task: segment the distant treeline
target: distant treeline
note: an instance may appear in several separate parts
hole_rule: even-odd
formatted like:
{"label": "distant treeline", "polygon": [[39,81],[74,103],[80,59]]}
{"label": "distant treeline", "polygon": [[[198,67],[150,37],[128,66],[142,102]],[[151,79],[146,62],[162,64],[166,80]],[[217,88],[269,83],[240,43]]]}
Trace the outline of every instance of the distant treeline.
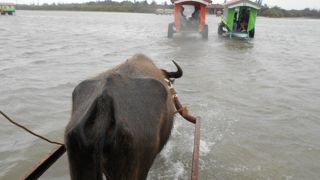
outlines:
{"label": "distant treeline", "polygon": [[[146,1],[133,1],[135,2],[127,1],[117,2],[110,0],[105,1],[91,2],[86,3],[58,4],[50,4],[34,5],[36,4],[30,5],[18,5],[16,9],[27,10],[52,10],[75,11],[97,11],[120,12],[128,12],[149,13],[154,13],[156,9],[161,8],[173,8],[173,5],[169,5],[165,2],[164,4],[158,4],[153,0],[150,4]],[[301,17],[320,18],[320,11],[315,9],[311,9],[307,8],[303,10],[284,10],[277,6],[273,7],[269,7],[265,5],[259,10],[258,14],[259,16],[272,17]]]}
{"label": "distant treeline", "polygon": [[303,10],[287,10],[281,9],[281,8],[276,6],[271,8],[266,5],[265,5],[259,10],[258,14],[259,16],[272,17],[303,17],[316,18],[320,18],[320,10],[312,9],[307,8]]}
{"label": "distant treeline", "polygon": [[127,12],[148,13],[154,13],[156,9],[161,8],[169,8],[174,6],[167,5],[165,2],[163,5],[158,5],[154,0],[151,4],[146,1],[134,1],[136,2],[127,1],[117,2],[109,0],[104,1],[92,2],[91,2],[78,4],[80,3],[64,4],[54,4],[56,3],[51,4],[35,5],[36,4],[30,5],[19,5],[18,4],[17,9],[26,10],[52,10],[73,11],[97,11],[118,12]]}

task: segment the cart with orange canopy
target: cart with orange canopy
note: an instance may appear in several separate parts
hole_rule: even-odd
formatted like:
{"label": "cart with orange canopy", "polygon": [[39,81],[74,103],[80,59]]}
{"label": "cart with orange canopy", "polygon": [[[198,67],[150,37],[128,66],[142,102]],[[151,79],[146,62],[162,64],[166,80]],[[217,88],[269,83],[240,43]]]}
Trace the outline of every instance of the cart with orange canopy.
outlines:
{"label": "cart with orange canopy", "polygon": [[168,27],[168,38],[173,38],[173,34],[175,33],[184,32],[199,32],[202,36],[203,40],[208,38],[208,26],[205,22],[206,18],[206,9],[208,5],[213,1],[209,0],[171,0],[171,1],[174,5],[174,22],[169,24]]}

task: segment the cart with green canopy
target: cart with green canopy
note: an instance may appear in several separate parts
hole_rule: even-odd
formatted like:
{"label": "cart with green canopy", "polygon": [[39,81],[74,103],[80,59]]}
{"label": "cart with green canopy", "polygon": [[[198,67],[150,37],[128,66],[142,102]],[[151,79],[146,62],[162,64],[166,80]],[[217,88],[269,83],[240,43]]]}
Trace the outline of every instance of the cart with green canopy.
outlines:
{"label": "cart with green canopy", "polygon": [[15,13],[16,9],[16,4],[14,3],[0,2],[0,14],[3,15],[7,15],[5,14],[12,15]]}
{"label": "cart with green canopy", "polygon": [[260,5],[254,2],[247,0],[233,0],[227,2],[223,4],[224,6],[224,10],[221,23],[219,25],[218,30],[218,34],[221,35],[232,37],[245,38],[254,38],[255,32],[255,27],[257,12],[257,10],[261,8]]}

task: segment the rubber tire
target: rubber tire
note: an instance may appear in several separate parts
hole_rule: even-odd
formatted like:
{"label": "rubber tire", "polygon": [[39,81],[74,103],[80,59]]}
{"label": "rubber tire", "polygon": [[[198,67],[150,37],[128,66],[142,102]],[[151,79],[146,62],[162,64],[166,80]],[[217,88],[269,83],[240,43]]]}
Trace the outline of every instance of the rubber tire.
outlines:
{"label": "rubber tire", "polygon": [[174,24],[172,23],[171,22],[168,26],[168,32],[167,37],[169,38],[173,38],[174,31],[173,28]]}
{"label": "rubber tire", "polygon": [[253,30],[249,31],[249,36],[250,38],[254,38],[255,33],[255,29],[251,29]]}
{"label": "rubber tire", "polygon": [[208,40],[206,39],[208,39],[208,35],[209,29],[208,31],[208,26],[206,23],[203,28],[201,33],[202,37],[202,39]]}
{"label": "rubber tire", "polygon": [[224,25],[223,23],[220,23],[218,29],[218,35],[223,35],[224,31],[223,29]]}

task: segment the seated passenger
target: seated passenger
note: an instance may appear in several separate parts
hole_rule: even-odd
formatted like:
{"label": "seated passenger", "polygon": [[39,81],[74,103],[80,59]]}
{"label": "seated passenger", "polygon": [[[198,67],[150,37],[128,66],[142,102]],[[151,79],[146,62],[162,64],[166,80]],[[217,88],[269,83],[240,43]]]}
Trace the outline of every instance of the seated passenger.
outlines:
{"label": "seated passenger", "polygon": [[190,22],[192,26],[197,26],[199,23],[199,19],[200,11],[199,7],[193,7],[195,8],[194,11],[189,19]]}
{"label": "seated passenger", "polygon": [[249,21],[250,10],[245,10],[241,11],[242,13],[240,15],[240,19],[239,17],[240,21],[240,25],[239,23],[240,26],[238,30],[238,31],[242,32],[246,32],[247,30],[248,21]]}
{"label": "seated passenger", "polygon": [[195,7],[194,12],[193,11],[192,15],[189,20],[193,20],[198,21],[199,19],[200,10],[199,7]]}
{"label": "seated passenger", "polygon": [[243,20],[240,24],[240,26],[238,30],[240,32],[246,32],[247,30],[247,23],[244,21]]}
{"label": "seated passenger", "polygon": [[234,15],[233,26],[233,31],[237,31],[238,29],[238,14],[237,11]]}
{"label": "seated passenger", "polygon": [[181,6],[181,14],[180,18],[181,26],[185,27],[187,24],[187,19],[185,15],[184,14],[184,8],[185,7]]}

